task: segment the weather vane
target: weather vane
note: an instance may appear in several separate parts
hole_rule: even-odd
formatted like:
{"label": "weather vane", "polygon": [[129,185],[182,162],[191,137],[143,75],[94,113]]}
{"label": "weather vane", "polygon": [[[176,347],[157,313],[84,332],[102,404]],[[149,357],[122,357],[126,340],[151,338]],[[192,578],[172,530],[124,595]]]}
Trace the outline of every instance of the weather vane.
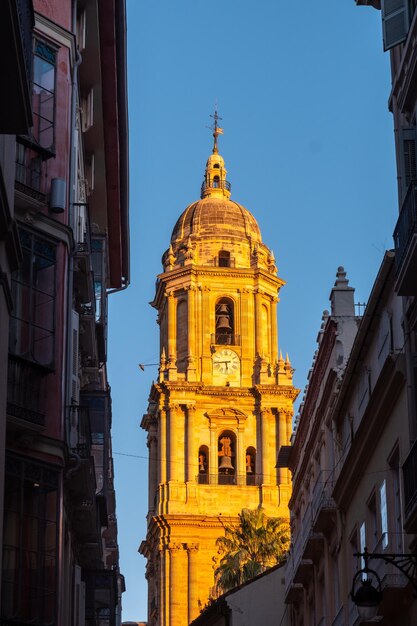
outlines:
{"label": "weather vane", "polygon": [[213,152],[214,154],[218,153],[218,147],[217,140],[218,136],[224,134],[223,128],[219,127],[218,122],[218,121],[223,119],[218,115],[217,107],[217,103],[216,102],[214,113],[214,114],[209,116],[214,119],[214,123],[209,127],[213,132],[214,144],[213,148]]}

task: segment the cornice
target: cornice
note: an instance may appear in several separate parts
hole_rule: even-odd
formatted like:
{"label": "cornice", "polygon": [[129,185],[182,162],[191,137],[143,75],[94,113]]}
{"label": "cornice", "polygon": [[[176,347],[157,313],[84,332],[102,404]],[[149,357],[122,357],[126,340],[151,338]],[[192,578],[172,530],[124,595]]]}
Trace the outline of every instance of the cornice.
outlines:
{"label": "cornice", "polygon": [[[189,404],[190,402],[184,394],[184,392],[199,396],[234,398],[241,397],[265,400],[269,396],[276,398],[279,397],[283,399],[294,401],[299,394],[300,390],[292,386],[268,385],[257,385],[253,387],[231,387],[208,385],[201,383],[194,383],[185,381],[177,382],[162,381],[158,383],[154,383],[151,389],[151,399],[157,401],[161,395],[166,396],[168,393],[170,397],[170,402],[175,402],[181,404]],[[176,396],[176,392],[182,394],[181,397]]]}
{"label": "cornice", "polygon": [[[259,281],[261,280],[269,285],[274,294],[263,292],[269,297],[274,297],[281,287],[286,284],[284,280],[271,274],[265,270],[257,268],[253,269],[249,268],[225,268],[221,270],[218,268],[212,268],[204,266],[187,266],[161,273],[157,277],[157,284],[156,293],[151,305],[157,308],[167,288],[167,284],[175,281],[179,279],[190,278],[190,282],[193,282],[196,289],[200,287],[194,283],[199,279],[204,277],[229,279],[250,279],[254,284],[250,291],[256,292],[259,288]],[[171,287],[168,290],[173,291],[186,289],[188,285],[178,285],[178,289]],[[207,285],[202,286],[203,290]],[[236,287],[237,292],[240,289]]]}

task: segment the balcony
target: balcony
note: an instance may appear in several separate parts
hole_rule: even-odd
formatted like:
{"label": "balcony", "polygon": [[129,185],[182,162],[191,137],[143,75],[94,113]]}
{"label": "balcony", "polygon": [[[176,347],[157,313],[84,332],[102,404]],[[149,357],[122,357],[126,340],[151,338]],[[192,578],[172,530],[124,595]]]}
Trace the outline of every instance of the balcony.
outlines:
{"label": "balcony", "polygon": [[201,188],[201,195],[203,196],[206,190],[209,189],[224,189],[228,191],[231,191],[231,184],[230,182],[226,180],[221,180],[217,181],[212,181],[206,182],[208,181],[203,181]]}
{"label": "balcony", "polygon": [[312,510],[313,530],[317,532],[324,533],[328,532],[333,527],[336,513],[336,505],[333,499],[330,495],[333,485],[333,483],[329,481],[330,472],[326,470],[322,470],[319,475],[313,489]]}
{"label": "balcony", "polygon": [[255,486],[260,483],[258,475],[254,474],[224,474],[220,473],[216,474],[199,473],[196,477],[196,482],[201,485],[224,485]]}
{"label": "balcony", "polygon": [[417,440],[413,445],[408,456],[403,465],[404,493],[404,502],[405,514],[404,527],[407,532],[417,532]]}
{"label": "balcony", "polygon": [[46,204],[47,182],[46,169],[43,165],[42,155],[37,151],[28,146],[23,143],[24,139],[18,136],[16,146],[16,153],[15,186],[16,191],[22,193],[25,197],[29,197],[36,202],[42,205]]}
{"label": "balcony", "polygon": [[89,412],[88,407],[72,406],[71,409],[71,415],[76,424],[74,440],[72,441],[71,450],[82,459],[89,459],[91,455],[91,443],[92,445]]}
{"label": "balcony", "polygon": [[396,290],[399,296],[417,295],[417,282],[415,278],[417,274],[417,181],[412,181],[409,186],[401,208],[400,214],[394,232],[394,241],[396,257]]}
{"label": "balcony", "polygon": [[26,421],[34,425],[44,427],[45,423],[46,377],[49,371],[43,367],[9,354],[8,366],[7,413],[12,416]]}
{"label": "balcony", "polygon": [[[369,567],[375,571],[380,578],[383,592],[383,602],[381,606],[381,613],[384,614],[384,606],[388,607],[402,601],[404,588],[408,586],[408,580],[406,576],[391,563],[387,563],[382,559],[374,559],[370,558]],[[394,533],[384,533],[374,548],[373,552],[381,554],[385,551],[391,553],[402,552],[401,547],[398,551],[398,536]]]}

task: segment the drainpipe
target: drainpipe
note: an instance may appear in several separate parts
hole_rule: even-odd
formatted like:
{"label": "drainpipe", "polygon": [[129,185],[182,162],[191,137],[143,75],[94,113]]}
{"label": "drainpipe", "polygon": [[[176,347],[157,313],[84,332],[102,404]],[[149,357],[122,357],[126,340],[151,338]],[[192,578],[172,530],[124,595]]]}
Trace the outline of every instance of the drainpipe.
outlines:
{"label": "drainpipe", "polygon": [[[70,250],[68,257],[68,269],[66,299],[66,328],[65,363],[63,391],[64,395],[62,433],[65,443],[69,443],[68,412],[71,396],[71,380],[72,338],[72,311],[73,277],[74,260],[73,255],[74,250]],[[73,223],[73,214],[72,205],[74,198],[76,175],[76,168],[75,156],[73,147],[75,130],[78,83],[77,77],[78,67],[81,62],[81,57],[77,50],[77,58],[72,69],[71,92],[70,129],[70,164],[68,176],[69,181],[68,190],[68,223],[71,227]],[[59,611],[58,623],[65,623],[66,618],[64,614],[65,602],[65,594],[70,593],[71,589],[65,578],[67,564],[64,558],[64,485],[65,473],[63,471],[60,497],[59,520],[58,572],[57,587],[57,597],[59,601]],[[77,0],[72,0],[72,32],[76,34]],[[69,472],[74,471],[80,461],[77,455],[70,455],[76,462],[76,467]]]}

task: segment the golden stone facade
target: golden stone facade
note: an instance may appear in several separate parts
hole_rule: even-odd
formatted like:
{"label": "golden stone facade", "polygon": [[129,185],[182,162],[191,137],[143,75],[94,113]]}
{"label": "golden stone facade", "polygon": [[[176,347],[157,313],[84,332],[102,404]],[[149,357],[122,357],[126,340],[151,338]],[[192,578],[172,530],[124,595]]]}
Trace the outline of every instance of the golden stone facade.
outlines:
{"label": "golden stone facade", "polygon": [[233,522],[242,508],[262,506],[268,515],[288,517],[288,505],[291,489],[288,469],[275,469],[278,448],[288,444],[292,430],[293,403],[299,391],[293,387],[291,363],[278,354],[277,308],[279,290],[285,282],[278,277],[273,253],[263,244],[256,220],[243,206],[231,200],[224,162],[217,149],[217,136],[221,133],[215,116],[213,152],[208,159],[200,199],[187,207],[174,227],[169,248],[162,258],[164,270],[159,276],[153,305],[158,311],[161,356],[158,382],[152,385],[148,410],[140,425],[148,431],[149,463],[149,508],[147,537],[139,549],[147,559],[149,626],[184,626],[197,617],[213,592],[215,569],[218,557],[215,541],[224,531],[223,524]]}

